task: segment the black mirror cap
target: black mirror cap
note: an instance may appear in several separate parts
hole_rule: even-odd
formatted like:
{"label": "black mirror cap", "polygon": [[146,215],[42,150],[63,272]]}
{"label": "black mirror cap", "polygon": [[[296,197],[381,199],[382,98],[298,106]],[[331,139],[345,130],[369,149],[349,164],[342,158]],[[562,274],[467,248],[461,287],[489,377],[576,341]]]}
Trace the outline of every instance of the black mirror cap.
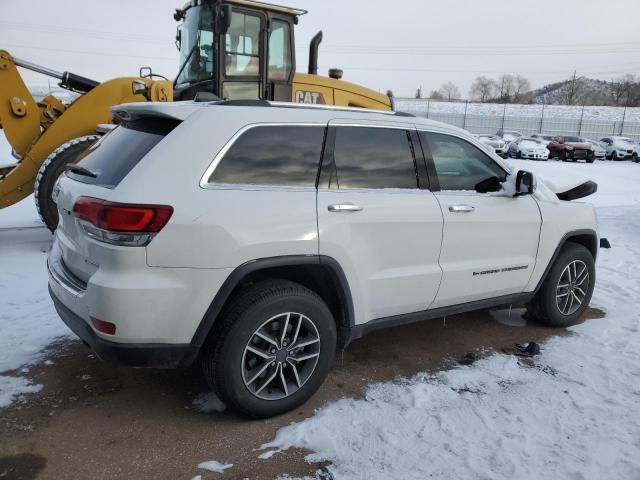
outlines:
{"label": "black mirror cap", "polygon": [[523,170],[517,171],[516,180],[516,192],[514,196],[518,196],[529,195],[535,193],[536,187],[536,180],[534,175],[530,172]]}
{"label": "black mirror cap", "polygon": [[597,183],[591,181],[587,181],[567,191],[555,194],[561,200],[568,201],[575,200],[586,197],[593,194],[597,192],[598,187]]}
{"label": "black mirror cap", "polygon": [[485,193],[496,192],[500,191],[502,187],[500,179],[496,176],[492,176],[478,183],[475,187],[476,193]]}

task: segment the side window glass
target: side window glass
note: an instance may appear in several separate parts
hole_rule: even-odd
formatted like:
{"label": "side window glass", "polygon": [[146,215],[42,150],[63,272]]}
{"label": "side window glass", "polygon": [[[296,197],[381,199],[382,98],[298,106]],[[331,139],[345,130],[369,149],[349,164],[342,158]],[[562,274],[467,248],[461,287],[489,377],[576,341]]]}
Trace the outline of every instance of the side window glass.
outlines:
{"label": "side window glass", "polygon": [[268,78],[275,81],[288,79],[291,71],[290,34],[290,25],[286,22],[275,20],[273,23],[273,28],[270,34],[269,41],[269,51],[268,74]]}
{"label": "side window glass", "polygon": [[323,145],[325,126],[259,126],[246,131],[233,143],[208,180],[209,183],[315,187]]}
{"label": "side window glass", "polygon": [[335,140],[333,152],[333,159],[335,166],[336,179],[332,178],[330,187],[343,189],[356,188],[364,188],[381,189],[386,188],[417,189],[418,185],[414,159],[409,132],[401,129],[374,128],[368,127],[345,127],[334,128]]}
{"label": "side window glass", "polygon": [[259,76],[260,62],[260,40],[261,22],[260,17],[233,12],[231,18],[230,26],[225,37],[226,46],[225,67],[225,74],[228,76]]}
{"label": "side window glass", "polygon": [[506,172],[488,156],[476,147],[464,140],[457,137],[442,134],[428,133],[427,138],[441,190],[468,191],[474,191],[477,184],[491,176],[498,176],[502,181],[506,176]]}

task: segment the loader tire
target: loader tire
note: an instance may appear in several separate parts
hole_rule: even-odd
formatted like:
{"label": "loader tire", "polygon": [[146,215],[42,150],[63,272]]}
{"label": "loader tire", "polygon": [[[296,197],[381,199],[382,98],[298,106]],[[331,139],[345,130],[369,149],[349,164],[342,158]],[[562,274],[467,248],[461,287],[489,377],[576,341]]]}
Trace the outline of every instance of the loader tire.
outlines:
{"label": "loader tire", "polygon": [[53,189],[57,180],[64,171],[67,163],[75,163],[81,153],[98,140],[99,135],[89,135],[73,139],[59,147],[50,154],[40,168],[36,178],[34,190],[34,196],[37,210],[40,217],[50,231],[54,232],[57,227],[59,219],[57,207],[52,197]]}

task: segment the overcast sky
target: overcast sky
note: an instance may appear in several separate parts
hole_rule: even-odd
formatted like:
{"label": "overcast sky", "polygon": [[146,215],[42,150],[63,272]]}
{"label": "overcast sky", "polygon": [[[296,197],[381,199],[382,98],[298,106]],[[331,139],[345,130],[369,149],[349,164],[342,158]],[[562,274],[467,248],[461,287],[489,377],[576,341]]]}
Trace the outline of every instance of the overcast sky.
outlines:
{"label": "overcast sky", "polygon": [[[503,73],[521,73],[536,87],[569,77],[575,69],[582,75],[609,80],[625,73],[640,74],[640,0],[440,0],[407,0],[392,2],[365,0],[291,0],[290,5],[311,11],[300,20],[296,38],[298,71],[306,71],[309,39],[319,30],[324,30],[324,41],[320,49],[320,67],[323,74],[332,66],[345,70],[345,79],[383,92],[391,88],[397,96],[412,96],[420,85],[425,93],[450,80],[459,86],[466,97],[472,80],[478,75],[497,76]],[[0,0],[0,49],[7,49],[15,56],[59,70],[66,70],[98,80],[121,76],[136,75],[140,66],[151,66],[156,71],[172,78],[177,73],[178,59],[174,41],[176,24],[172,17],[173,9],[183,4],[185,0]],[[30,84],[47,84],[46,76],[24,74]]]}

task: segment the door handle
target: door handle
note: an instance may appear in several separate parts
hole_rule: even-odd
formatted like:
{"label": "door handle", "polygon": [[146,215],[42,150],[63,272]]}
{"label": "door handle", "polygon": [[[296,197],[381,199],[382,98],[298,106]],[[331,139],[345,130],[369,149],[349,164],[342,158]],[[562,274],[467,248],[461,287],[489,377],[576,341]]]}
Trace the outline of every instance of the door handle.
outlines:
{"label": "door handle", "polygon": [[333,204],[328,206],[328,211],[335,213],[351,213],[361,211],[364,209],[360,206],[349,203],[343,204]]}
{"label": "door handle", "polygon": [[468,205],[451,205],[453,206],[449,206],[449,211],[453,213],[470,213],[475,211],[475,207]]}

